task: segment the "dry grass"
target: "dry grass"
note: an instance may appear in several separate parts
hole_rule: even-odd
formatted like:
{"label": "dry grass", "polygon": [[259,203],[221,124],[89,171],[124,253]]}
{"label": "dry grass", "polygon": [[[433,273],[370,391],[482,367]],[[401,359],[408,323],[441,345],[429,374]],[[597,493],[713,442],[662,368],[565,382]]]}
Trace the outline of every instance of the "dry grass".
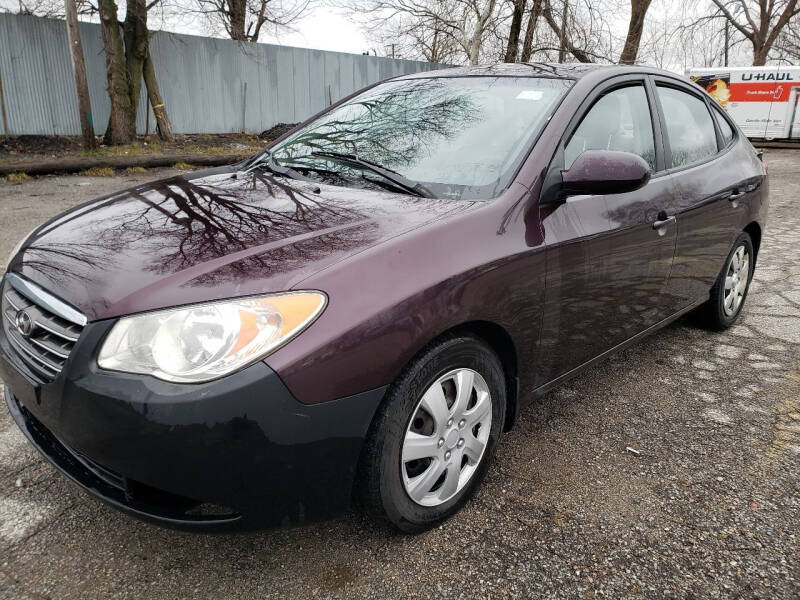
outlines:
{"label": "dry grass", "polygon": [[173,165],[174,170],[175,169],[185,171],[192,171],[198,168],[190,164],[183,162],[178,162]]}
{"label": "dry grass", "polygon": [[87,176],[92,177],[111,177],[115,175],[114,170],[110,167],[93,167],[80,172],[79,175]]}
{"label": "dry grass", "polygon": [[[235,142],[228,140],[222,141],[218,144],[194,143],[187,141],[170,144],[157,141],[138,141],[130,144],[115,146],[103,146],[96,149],[84,149],[80,151],[80,156],[91,157],[144,156],[176,153],[197,154],[213,154],[248,153],[255,152],[263,148],[264,144],[257,136],[243,136]],[[191,136],[197,142],[212,141],[218,136],[201,134]]]}
{"label": "dry grass", "polygon": [[23,172],[13,172],[6,175],[5,179],[9,182],[21,182],[30,180],[31,178],[27,173]]}
{"label": "dry grass", "polygon": [[147,168],[139,166],[131,166],[133,167],[128,167],[125,169],[125,173],[130,175],[135,174],[147,173]]}
{"label": "dry grass", "polygon": [[183,152],[189,154],[237,154],[241,153],[244,154],[253,153],[263,149],[263,145],[256,145],[247,143],[235,147],[227,145],[213,146],[204,146],[193,144],[187,145],[183,147]]}
{"label": "dry grass", "polygon": [[132,144],[113,146],[105,146],[94,149],[85,149],[81,151],[81,156],[92,157],[127,156],[134,156],[154,154],[162,154],[162,148],[160,144],[156,143],[149,143],[146,145],[139,143],[132,143]]}

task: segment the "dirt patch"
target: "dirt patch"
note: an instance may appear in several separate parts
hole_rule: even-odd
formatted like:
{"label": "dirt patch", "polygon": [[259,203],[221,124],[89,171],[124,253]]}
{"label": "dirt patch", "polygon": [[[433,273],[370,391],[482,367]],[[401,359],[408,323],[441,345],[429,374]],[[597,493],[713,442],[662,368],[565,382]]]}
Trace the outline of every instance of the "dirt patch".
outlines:
{"label": "dirt patch", "polygon": [[270,141],[276,139],[280,137],[289,131],[297,125],[295,122],[295,124],[279,123],[273,127],[262,132],[259,136],[260,140]]}
{"label": "dirt patch", "polygon": [[238,161],[260,150],[269,142],[289,131],[295,125],[281,123],[259,134],[206,134],[178,135],[173,143],[165,143],[155,135],[139,136],[133,143],[119,146],[106,146],[102,144],[102,138],[98,137],[99,146],[95,149],[82,148],[82,138],[71,136],[20,136],[0,137],[0,176],[21,173],[35,174],[81,172],[94,167],[118,169],[146,167],[161,167],[176,164],[188,166],[178,168],[189,170],[200,165],[219,165]]}
{"label": "dirt patch", "polygon": [[68,151],[77,151],[81,149],[81,144],[82,138],[70,136],[57,136],[26,135],[22,136],[8,136],[0,137],[0,160],[7,155],[24,154],[47,154]]}
{"label": "dirt patch", "polygon": [[43,160],[58,158],[81,157],[116,157],[145,155],[226,154],[255,152],[263,148],[264,144],[281,134],[285,125],[279,125],[259,135],[252,134],[208,134],[178,135],[173,143],[165,143],[155,135],[138,136],[133,143],[120,146],[106,146],[102,144],[102,138],[98,137],[98,148],[90,151],[82,147],[82,138],[71,136],[16,136],[0,137],[0,164],[39,158]]}

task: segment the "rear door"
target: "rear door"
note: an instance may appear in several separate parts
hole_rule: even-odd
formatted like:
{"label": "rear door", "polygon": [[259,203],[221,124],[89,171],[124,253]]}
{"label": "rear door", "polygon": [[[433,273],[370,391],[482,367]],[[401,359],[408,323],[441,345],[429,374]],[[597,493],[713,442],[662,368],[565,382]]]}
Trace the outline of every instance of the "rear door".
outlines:
{"label": "rear door", "polygon": [[665,292],[674,312],[706,299],[744,219],[743,197],[757,186],[761,174],[742,171],[742,163],[729,155],[736,141],[737,134],[726,118],[700,90],[667,78],[653,77],[662,125],[666,164],[674,180],[677,193],[667,210],[677,218],[677,241],[671,276]]}
{"label": "rear door", "polygon": [[671,179],[664,167],[660,129],[652,93],[645,75],[631,75],[612,79],[588,98],[568,129],[548,171],[548,179],[568,168],[583,151],[602,149],[630,152],[641,156],[650,164],[653,174],[649,183],[639,190],[624,194],[571,196],[561,203],[540,205],[540,215],[547,247],[547,272],[543,326],[537,370],[538,384],[547,383],[633,336],[662,319],[666,312],[662,293],[669,276],[676,236],[676,225],[666,212],[674,193]]}

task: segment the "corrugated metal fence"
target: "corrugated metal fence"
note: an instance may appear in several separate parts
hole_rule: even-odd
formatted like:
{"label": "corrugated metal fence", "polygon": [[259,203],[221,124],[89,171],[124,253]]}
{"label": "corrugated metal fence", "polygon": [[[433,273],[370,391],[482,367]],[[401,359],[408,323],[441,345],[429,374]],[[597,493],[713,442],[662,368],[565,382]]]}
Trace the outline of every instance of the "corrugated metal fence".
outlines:
{"label": "corrugated metal fence", "polygon": [[[305,49],[266,44],[249,44],[222,39],[156,32],[151,37],[151,51],[159,84],[175,133],[201,133],[260,132],[278,123],[294,123],[304,119],[346,95],[371,83],[402,74],[431,70],[441,66],[430,63]],[[64,21],[22,15],[0,14],[0,79],[6,119],[0,119],[0,132],[7,134],[80,135],[77,102]],[[105,131],[110,109],[106,88],[105,61],[99,24],[80,23],[96,133],[101,134]],[[155,120],[147,104],[143,85],[137,128],[140,133],[155,131]]]}

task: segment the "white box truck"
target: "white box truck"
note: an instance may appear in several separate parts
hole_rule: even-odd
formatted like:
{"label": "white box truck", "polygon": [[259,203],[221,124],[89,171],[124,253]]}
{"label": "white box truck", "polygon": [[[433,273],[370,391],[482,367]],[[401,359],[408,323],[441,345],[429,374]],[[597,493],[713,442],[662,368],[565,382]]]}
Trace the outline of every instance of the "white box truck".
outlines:
{"label": "white box truck", "polygon": [[687,76],[707,91],[730,115],[748,138],[763,139],[800,139],[800,67],[790,66],[769,67],[742,67],[694,68],[687,70]]}

